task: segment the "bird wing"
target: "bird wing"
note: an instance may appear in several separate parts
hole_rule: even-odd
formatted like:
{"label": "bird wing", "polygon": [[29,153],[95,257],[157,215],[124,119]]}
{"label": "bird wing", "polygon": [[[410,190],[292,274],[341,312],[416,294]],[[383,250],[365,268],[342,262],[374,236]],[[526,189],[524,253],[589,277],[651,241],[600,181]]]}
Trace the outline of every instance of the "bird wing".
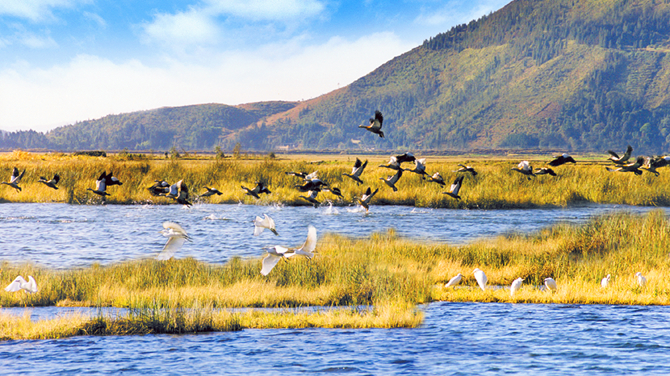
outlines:
{"label": "bird wing", "polygon": [[356,158],[356,159],[353,170],[352,171],[353,174],[355,172],[357,168],[361,167],[362,163],[362,161],[358,158]]}
{"label": "bird wing", "polygon": [[303,255],[309,258],[313,257],[313,251],[315,250],[317,242],[317,231],[315,227],[309,224],[308,229],[308,234],[305,243],[294,253]]}
{"label": "bird wing", "polygon": [[53,183],[56,184],[60,181],[60,176],[57,174],[55,174],[52,180],[53,180]]}
{"label": "bird wing", "polygon": [[396,173],[389,181],[389,183],[394,184],[397,182],[402,175],[402,169],[399,169]]}
{"label": "bird wing", "polygon": [[[252,235],[256,236],[261,235],[264,230],[266,226],[266,225],[264,220],[257,216],[253,222],[255,227],[254,228],[254,234]],[[266,218],[268,218],[267,215]]]}
{"label": "bird wing", "polygon": [[5,291],[11,292],[15,292],[20,290],[21,289],[21,285],[26,283],[25,279],[21,276],[17,276],[12,283],[9,284],[5,289]]}
{"label": "bird wing", "polygon": [[275,255],[268,253],[268,254],[262,261],[262,268],[260,273],[264,276],[268,275],[270,272],[276,265],[280,260],[282,256]]}
{"label": "bird wing", "polygon": [[36,293],[38,290],[35,279],[34,280],[33,276],[29,276],[29,278],[27,286],[24,286],[24,289],[30,293]]}
{"label": "bird wing", "polygon": [[313,172],[305,176],[304,180],[313,180],[318,178],[318,171],[313,171]]}
{"label": "bird wing", "polygon": [[458,193],[461,187],[463,179],[464,178],[462,174],[461,176],[459,176],[455,179],[450,188],[450,193],[455,194],[453,195],[458,195]]}
{"label": "bird wing", "polygon": [[103,192],[105,192],[106,188],[106,183],[104,178],[96,180],[96,191]]}
{"label": "bird wing", "polygon": [[17,178],[18,178],[19,172],[18,168],[14,167],[12,171],[12,174],[10,179],[10,183],[14,183]]}
{"label": "bird wing", "polygon": [[167,242],[164,247],[160,253],[155,259],[162,261],[168,260],[173,257],[175,253],[181,249],[186,239],[185,237],[177,236],[170,236]]}
{"label": "bird wing", "polygon": [[632,146],[628,145],[625,153],[622,158],[623,161],[628,160],[630,157],[633,149]]}
{"label": "bird wing", "polygon": [[612,150],[608,150],[607,152],[613,157],[617,159],[621,159],[620,158],[617,153]]}
{"label": "bird wing", "polygon": [[167,221],[163,223],[163,227],[166,229],[171,230],[179,236],[187,237],[188,236],[186,231],[179,225],[176,223]]}

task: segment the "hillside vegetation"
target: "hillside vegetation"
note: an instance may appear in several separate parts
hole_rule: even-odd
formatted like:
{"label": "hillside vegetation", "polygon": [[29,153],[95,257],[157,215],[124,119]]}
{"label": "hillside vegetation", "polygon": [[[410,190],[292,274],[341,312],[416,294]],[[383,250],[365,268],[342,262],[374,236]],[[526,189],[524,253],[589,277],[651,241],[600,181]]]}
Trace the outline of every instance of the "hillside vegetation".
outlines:
{"label": "hillside vegetation", "polygon": [[[60,149],[94,148],[113,149],[165,149],[173,146],[186,149],[210,150],[218,145],[229,151],[237,143],[248,150],[266,150],[286,146],[302,149],[372,149],[453,150],[531,148],[559,148],[575,151],[598,151],[624,147],[628,142],[641,153],[662,153],[670,147],[670,24],[670,3],[655,0],[515,0],[501,10],[428,39],[420,46],[392,60],[346,87],[311,100],[298,103],[273,102],[245,106],[204,105],[111,116],[60,128],[45,134],[34,132],[16,132],[0,137],[0,147],[46,147]],[[377,108],[383,112],[385,139],[356,128],[369,118]]]}

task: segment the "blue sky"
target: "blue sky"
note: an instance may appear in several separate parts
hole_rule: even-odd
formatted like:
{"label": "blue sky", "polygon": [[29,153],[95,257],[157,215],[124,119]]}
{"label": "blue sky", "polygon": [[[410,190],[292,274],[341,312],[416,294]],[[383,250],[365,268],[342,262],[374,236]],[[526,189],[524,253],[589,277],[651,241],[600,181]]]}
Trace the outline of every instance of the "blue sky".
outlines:
{"label": "blue sky", "polygon": [[236,104],[269,100],[303,100],[315,97],[349,84],[391,59],[421,44],[427,38],[501,8],[510,0],[408,0],[404,1],[256,0],[145,1],[131,0],[0,0],[0,130],[33,130],[45,131],[58,126],[108,115],[160,107],[207,103]]}

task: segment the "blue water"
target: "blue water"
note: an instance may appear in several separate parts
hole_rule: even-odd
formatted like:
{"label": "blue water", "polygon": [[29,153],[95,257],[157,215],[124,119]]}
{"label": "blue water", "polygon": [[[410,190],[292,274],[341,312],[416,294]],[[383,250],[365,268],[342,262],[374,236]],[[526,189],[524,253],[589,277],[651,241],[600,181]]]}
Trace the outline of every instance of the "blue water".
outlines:
{"label": "blue water", "polygon": [[[246,330],[239,332],[190,335],[156,335],[117,337],[79,337],[57,340],[0,342],[0,374],[246,374],[313,374],[317,373],[439,375],[446,374],[670,374],[670,307],[602,306],[459,303],[433,303],[419,308],[426,313],[422,328],[351,330],[321,329],[285,330]],[[230,205],[196,205],[189,209],[179,206],[76,206],[61,204],[1,204],[0,209],[0,261],[27,262],[54,268],[70,268],[99,263],[104,264],[156,256],[167,240],[158,233],[164,221],[179,222],[194,239],[177,254],[178,258],[189,256],[212,263],[224,263],[233,256],[262,257],[264,246],[275,245],[295,246],[304,242],[308,224],[315,225],[320,236],[327,232],[359,237],[393,228],[401,235],[415,239],[460,244],[477,239],[512,232],[529,233],[560,222],[582,223],[592,216],[615,211],[647,212],[650,208],[593,205],[558,209],[511,210],[469,210],[426,209],[392,206],[373,206],[369,215],[354,207],[327,208]],[[254,238],[252,219],[265,212],[275,219],[280,237],[267,231]],[[40,319],[82,309],[46,307],[31,309],[33,319]],[[0,308],[0,312],[23,314],[20,308]]]}
{"label": "blue water", "polygon": [[425,324],[417,329],[372,329],[362,330],[332,329],[268,330],[245,330],[238,332],[191,335],[153,335],[122,337],[80,337],[58,340],[30,341],[9,341],[0,344],[0,374],[159,374],[163,375],[204,374],[313,374],[322,373],[435,375],[452,374],[670,374],[670,307],[603,306],[597,305],[552,305],[473,303],[434,303],[422,307],[425,313]]}

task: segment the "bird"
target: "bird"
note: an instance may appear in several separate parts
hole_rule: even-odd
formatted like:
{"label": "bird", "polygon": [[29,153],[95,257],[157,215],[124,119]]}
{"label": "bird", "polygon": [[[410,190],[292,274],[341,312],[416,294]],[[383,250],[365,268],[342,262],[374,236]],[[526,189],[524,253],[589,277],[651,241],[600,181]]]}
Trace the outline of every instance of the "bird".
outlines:
{"label": "bird", "polygon": [[641,168],[645,170],[654,173],[657,177],[661,174],[655,169],[666,166],[670,163],[670,156],[666,156],[660,157],[645,157],[643,166]]}
{"label": "bird", "polygon": [[445,286],[445,288],[453,287],[461,282],[462,278],[462,274],[460,273],[458,273],[458,274],[449,280],[448,282]]}
{"label": "bird", "polygon": [[606,277],[601,280],[601,284],[602,288],[607,288],[611,277],[609,273]]}
{"label": "bird", "polygon": [[240,186],[246,191],[246,195],[248,195],[252,196],[257,199],[260,199],[260,194],[263,193],[270,194],[271,192],[262,182],[258,181],[257,180],[256,185],[253,189],[250,189],[244,186]]}
{"label": "bird", "polygon": [[37,292],[38,290],[35,279],[30,275],[27,282],[22,276],[17,276],[12,283],[9,284],[5,289],[5,291],[10,292],[15,292],[23,289],[27,292],[32,294]]}
{"label": "bird", "polygon": [[366,214],[369,210],[369,204],[371,200],[378,191],[378,187],[374,192],[372,192],[370,187],[368,187],[366,191],[361,197],[362,198],[358,199],[359,203],[366,209]]}
{"label": "bird", "polygon": [[98,195],[103,197],[103,202],[105,198],[105,196],[111,195],[105,191],[107,186],[106,181],[106,174],[103,170],[103,173],[97,178],[96,183],[96,189],[94,190],[90,188],[86,189],[89,190]]}
{"label": "bird", "polygon": [[521,287],[524,279],[520,278],[516,278],[512,283],[510,289],[510,295],[513,296]]}
{"label": "bird", "polygon": [[644,163],[644,157],[640,156],[636,158],[636,161],[631,163],[622,165],[618,164],[619,167],[614,169],[609,167],[605,167],[607,171],[614,172],[632,172],[636,175],[641,175],[642,171],[639,169]]}
{"label": "bird", "polygon": [[416,160],[415,156],[412,153],[408,152],[401,155],[395,156],[397,161],[401,164],[405,162],[412,162]]}
{"label": "bird", "polygon": [[162,261],[168,260],[173,257],[175,253],[181,249],[186,240],[190,240],[190,238],[185,230],[179,225],[173,222],[166,221],[163,224],[164,229],[159,232],[169,239],[168,240],[162,250],[155,259]]}
{"label": "bird", "polygon": [[343,198],[343,196],[340,189],[336,187],[329,187],[327,186],[323,188],[323,190],[331,193],[339,197],[339,198]]}
{"label": "bird", "polygon": [[463,175],[457,177],[456,178],[452,184],[451,184],[449,192],[443,192],[443,194],[446,194],[458,200],[460,200],[459,192],[461,188],[464,177]]}
{"label": "bird", "polygon": [[284,173],[287,175],[289,175],[299,177],[303,179],[306,178],[307,174],[306,172],[299,172],[289,171]]}
{"label": "bird", "polygon": [[542,175],[547,174],[553,176],[557,176],[557,175],[553,170],[553,169],[545,167],[543,167],[538,169],[533,173],[536,175]]}
{"label": "bird", "polygon": [[437,172],[430,177],[428,179],[429,182],[434,182],[438,184],[443,186],[446,185],[443,178],[441,176],[439,172]]}
{"label": "bird", "polygon": [[647,281],[647,279],[639,272],[638,271],[635,275],[637,278],[638,284],[640,287],[644,287],[646,285]]}
{"label": "bird", "polygon": [[178,182],[170,186],[169,192],[166,197],[174,199],[180,204],[190,206],[193,204],[188,201],[189,193],[187,185],[182,181],[184,180],[179,180]]}
{"label": "bird", "polygon": [[400,170],[401,168],[400,164],[398,161],[396,156],[391,156],[389,162],[385,165],[380,165],[377,167],[382,167],[391,169],[396,170]]}
{"label": "bird", "polygon": [[611,155],[608,159],[612,161],[617,165],[626,163],[627,162],[631,155],[633,149],[632,146],[628,145],[626,151],[623,156],[619,157],[617,153],[611,150],[606,151]]}
{"label": "bird", "polygon": [[555,280],[552,278],[548,277],[544,279],[544,283],[547,289],[548,289],[553,292],[557,290],[557,284]]}
{"label": "bird", "polygon": [[266,214],[264,214],[264,218],[260,218],[258,215],[253,222],[254,226],[254,236],[260,235],[266,228],[273,232],[276,236],[279,233],[276,231],[275,224],[274,220]]}
{"label": "bird", "polygon": [[217,195],[222,195],[222,192],[215,188],[210,188],[206,186],[204,188],[208,191],[199,196],[202,197],[208,197],[216,194]]}
{"label": "bird", "polygon": [[484,272],[476,267],[473,272],[476,280],[480,288],[484,291],[485,291],[487,282],[487,278]]}
{"label": "bird", "polygon": [[300,255],[310,259],[314,256],[314,252],[317,242],[317,232],[315,227],[309,224],[307,238],[303,245],[298,248],[288,248],[281,246],[270,247],[266,249],[268,254],[262,261],[262,268],[260,273],[265,276],[269,274],[270,272],[282,258],[287,259],[296,255]]}
{"label": "bird", "polygon": [[350,174],[343,173],[342,175],[350,178],[356,181],[357,185],[363,184],[363,182],[360,178],[360,177],[364,170],[367,165],[368,161],[363,162],[358,158],[357,157],[353,168],[352,169],[352,173]]}
{"label": "bird", "polygon": [[478,174],[473,167],[464,165],[463,164],[459,164],[457,165],[461,167],[457,170],[454,172],[470,172],[473,177],[477,175]]}
{"label": "bird", "polygon": [[317,178],[312,178],[314,179],[307,180],[304,185],[296,185],[295,187],[302,192],[315,191],[321,191],[322,187],[327,186],[328,186],[328,184]]}
{"label": "bird", "polygon": [[425,165],[426,158],[422,159],[414,159],[415,165],[416,166],[412,169],[404,169],[404,171],[408,171],[413,172],[420,175],[423,179],[425,179],[424,175],[430,176],[425,170],[426,166]]}
{"label": "bird", "polygon": [[386,178],[379,178],[379,179],[384,181],[388,186],[392,188],[394,192],[398,191],[398,189],[395,185],[402,175],[403,171],[404,170],[400,169],[393,176],[389,176],[385,179]]}
{"label": "bird", "polygon": [[556,167],[562,165],[566,163],[576,163],[576,162],[571,156],[566,153],[561,154],[563,155],[555,156],[553,160],[548,163],[549,166]]}
{"label": "bird", "polygon": [[24,169],[19,175],[19,171],[17,167],[14,167],[12,171],[12,176],[11,174],[10,182],[4,182],[0,183],[1,184],[9,185],[10,187],[14,188],[18,191],[20,192],[22,188],[18,186],[21,180],[25,173],[26,169]]}
{"label": "bird", "polygon": [[109,172],[111,173],[105,175],[105,182],[108,187],[110,186],[117,185],[122,185],[123,183],[119,181],[120,180],[113,176],[113,172]]}
{"label": "bird", "polygon": [[167,181],[161,180],[155,180],[155,184],[148,188],[147,188],[152,196],[160,196],[167,195],[170,191],[170,185]]}
{"label": "bird", "polygon": [[535,176],[533,172],[533,168],[532,167],[528,161],[522,161],[516,166],[518,167],[510,169],[520,173],[527,176],[530,181],[530,176]]}
{"label": "bird", "polygon": [[319,192],[318,190],[311,190],[307,196],[298,196],[301,198],[309,202],[316,208],[320,203],[316,198]]}
{"label": "bird", "polygon": [[48,180],[44,177],[40,177],[38,181],[39,182],[44,183],[46,186],[56,190],[59,189],[56,184],[60,181],[60,176],[56,173],[51,180]]}
{"label": "bird", "polygon": [[383,124],[383,118],[382,113],[376,109],[374,117],[369,119],[369,125],[367,126],[363,125],[359,125],[359,128],[363,128],[373,133],[378,134],[380,138],[384,138],[384,133],[381,129]]}

